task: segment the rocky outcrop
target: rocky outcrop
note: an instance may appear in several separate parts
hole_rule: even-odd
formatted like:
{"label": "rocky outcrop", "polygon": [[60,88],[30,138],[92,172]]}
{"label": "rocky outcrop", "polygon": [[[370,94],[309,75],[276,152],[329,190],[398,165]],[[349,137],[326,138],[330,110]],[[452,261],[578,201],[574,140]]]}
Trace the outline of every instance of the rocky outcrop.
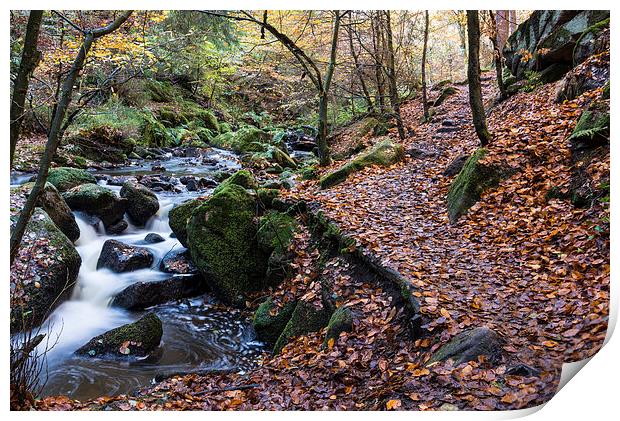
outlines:
{"label": "rocky outcrop", "polygon": [[484,356],[489,362],[496,363],[501,359],[503,341],[496,332],[486,327],[481,327],[463,332],[457,335],[441,347],[435,352],[427,363],[427,365],[440,361],[444,361],[450,359],[457,365],[465,362],[476,361],[479,356]]}
{"label": "rocky outcrop", "polygon": [[295,337],[320,330],[327,325],[332,314],[327,306],[320,308],[315,307],[312,303],[308,303],[303,301],[299,301],[296,306],[290,318],[279,337],[274,346],[273,354],[278,354],[290,340]]}
{"label": "rocky outcrop", "polygon": [[133,246],[114,240],[107,240],[104,244],[97,263],[97,269],[103,268],[107,268],[115,272],[127,272],[150,267],[154,258],[152,253],[146,248]]}
{"label": "rocky outcrop", "polygon": [[585,60],[584,54],[579,53],[574,57],[575,48],[577,44],[581,44],[580,37],[596,24],[609,18],[609,11],[601,10],[589,10],[585,11],[573,10],[537,10],[519,26],[515,32],[508,38],[503,54],[506,60],[506,65],[513,75],[520,79],[525,78],[527,70],[540,72],[553,65],[567,65],[566,71],[579,62],[574,59]]}
{"label": "rocky outcrop", "polygon": [[97,180],[91,173],[81,169],[66,167],[59,167],[57,168],[53,168],[49,170],[47,182],[53,184],[61,193],[82,184],[92,183],[96,184]]}
{"label": "rocky outcrop", "polygon": [[[62,232],[74,243],[80,236],[80,231],[74,216],[69,207],[59,192],[54,185],[48,182],[42,190],[38,200],[37,205],[43,209]],[[26,194],[29,194],[35,183],[29,182],[18,188]]]}
{"label": "rocky outcrop", "polygon": [[321,178],[320,183],[321,188],[324,189],[331,187],[343,181],[351,174],[371,165],[389,166],[403,159],[404,155],[404,149],[402,145],[387,138],[378,143],[369,151],[362,154],[346,164],[339,169]]}
{"label": "rocky outcrop", "polygon": [[448,193],[447,200],[448,213],[451,223],[455,223],[472,206],[479,200],[482,193],[489,188],[497,186],[505,174],[501,169],[483,162],[483,158],[486,156],[487,152],[484,148],[480,148],[468,159],[455,179],[450,186]]}
{"label": "rocky outcrop", "polygon": [[599,99],[592,102],[582,113],[569,139],[573,150],[578,150],[589,149],[609,143],[610,139],[610,107],[609,100]]}
{"label": "rocky outcrop", "polygon": [[120,191],[120,197],[127,200],[127,212],[132,221],[142,227],[152,216],[156,214],[159,209],[159,203],[156,195],[146,187],[135,182],[129,181],[124,183]]}
{"label": "rocky outcrop", "polygon": [[276,308],[271,298],[269,298],[259,306],[254,315],[253,322],[253,326],[259,340],[271,346],[275,344],[290,319],[298,301],[292,301],[288,302],[281,308]]}
{"label": "rocky outcrop", "polygon": [[82,211],[98,217],[103,223],[106,229],[119,223],[123,218],[126,207],[126,200],[118,197],[112,190],[96,184],[88,183],[74,187],[63,193],[63,197],[71,209],[77,211]]}
{"label": "rocky outcrop", "polygon": [[[11,269],[12,292],[11,297],[11,321],[10,326],[11,332],[16,332],[26,328],[32,328],[41,324],[54,308],[70,297],[82,262],[80,256],[72,243],[50,218],[44,210],[36,208],[27,226],[24,237],[25,241]],[[30,247],[28,243],[30,238],[35,240]]]}
{"label": "rocky outcrop", "polygon": [[137,282],[127,287],[114,297],[111,306],[118,307],[130,310],[138,310],[180,299],[197,296],[207,291],[206,287],[200,276],[176,276],[165,280],[146,282]]}
{"label": "rocky outcrop", "polygon": [[148,313],[136,322],[124,325],[93,338],[86,344],[78,349],[75,353],[80,356],[97,358],[133,359],[149,356],[159,345],[163,334],[162,321],[153,313]]}
{"label": "rocky outcrop", "polygon": [[259,219],[257,235],[258,244],[261,249],[268,258],[265,284],[269,286],[276,286],[281,282],[290,271],[289,264],[292,258],[289,247],[294,234],[298,228],[298,223],[294,218],[285,213],[273,211],[269,211]]}

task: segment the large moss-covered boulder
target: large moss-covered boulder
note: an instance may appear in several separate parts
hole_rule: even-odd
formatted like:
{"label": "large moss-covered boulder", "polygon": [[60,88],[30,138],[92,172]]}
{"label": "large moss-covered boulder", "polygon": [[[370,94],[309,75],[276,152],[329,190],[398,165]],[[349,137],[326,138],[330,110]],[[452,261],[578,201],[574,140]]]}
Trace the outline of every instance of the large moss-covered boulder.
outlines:
{"label": "large moss-covered boulder", "polygon": [[[69,207],[59,192],[54,185],[48,182],[41,193],[38,200],[37,205],[43,209],[62,232],[74,243],[80,236],[80,231],[74,216]],[[34,182],[30,182],[23,185],[18,188],[24,194],[28,195],[34,186]]]}
{"label": "large moss-covered boulder", "polygon": [[97,182],[96,178],[89,172],[80,169],[67,167],[60,167],[56,168],[53,168],[49,170],[47,181],[52,184],[61,192],[63,192],[82,184],[93,183]]}
{"label": "large moss-covered boulder", "polygon": [[427,363],[427,365],[440,361],[444,361],[449,359],[453,360],[455,366],[465,362],[477,360],[479,356],[484,356],[491,362],[498,362],[501,358],[503,341],[496,332],[486,327],[479,327],[461,333],[457,335],[441,347],[435,352]]}
{"label": "large moss-covered boulder", "polygon": [[587,149],[609,143],[610,137],[610,111],[609,100],[600,99],[592,102],[587,109],[583,111],[569,139],[571,142],[572,149],[577,150]]}
{"label": "large moss-covered boulder", "polygon": [[385,139],[377,143],[370,151],[366,152],[347,163],[337,170],[321,178],[320,185],[323,189],[331,187],[345,180],[351,174],[371,165],[389,166],[403,159],[404,155],[404,149],[402,145],[389,139]]}
{"label": "large moss-covered boulder", "polygon": [[254,220],[256,213],[256,199],[244,188],[235,184],[229,184],[218,190],[205,202],[193,210],[187,226],[187,243],[193,260],[211,288],[221,299],[228,303],[241,304],[246,293],[261,290],[264,286],[264,279],[267,267],[267,256],[259,248],[256,241],[257,229]]}
{"label": "large moss-covered boulder", "polygon": [[88,183],[77,186],[63,193],[63,197],[71,209],[77,211],[82,211],[98,217],[103,223],[106,229],[116,224],[123,219],[127,204],[125,199],[120,198],[111,190],[105,187],[95,184]]}
{"label": "large moss-covered boulder", "polygon": [[577,42],[582,34],[595,24],[609,18],[609,11],[601,10],[537,10],[519,26],[515,32],[509,37],[503,51],[507,66],[513,75],[520,79],[524,78],[527,71],[541,71],[554,64],[567,64],[569,68],[575,64],[573,54]]}
{"label": "large moss-covered boulder", "polygon": [[152,216],[156,214],[159,209],[159,203],[156,195],[144,185],[129,180],[128,182],[124,183],[120,191],[120,197],[127,199],[127,212],[132,221],[141,226],[145,224]]}
{"label": "large moss-covered boulder", "polygon": [[162,321],[153,313],[148,313],[136,322],[124,325],[109,331],[93,338],[87,343],[74,352],[80,356],[97,358],[126,359],[133,359],[149,356],[159,345],[163,334]]}
{"label": "large moss-covered boulder", "polygon": [[169,212],[169,225],[179,241],[184,247],[187,247],[187,223],[194,209],[201,205],[205,201],[198,199],[191,199],[173,207]]}
{"label": "large moss-covered boulder", "polygon": [[286,152],[280,148],[272,145],[268,145],[263,152],[254,152],[243,157],[243,161],[250,165],[251,167],[263,169],[272,167],[281,168],[288,168],[297,169],[297,162]]}
{"label": "large moss-covered boulder", "polygon": [[235,173],[226,179],[215,189],[213,193],[215,193],[231,185],[237,185],[242,187],[246,189],[258,189],[258,184],[256,180],[250,171],[246,170],[240,170]]}
{"label": "large moss-covered boulder", "polygon": [[327,325],[330,319],[331,313],[327,307],[316,308],[314,304],[303,301],[299,301],[296,306],[290,318],[275,344],[273,349],[274,354],[278,354],[290,340],[295,337],[320,330]]}
{"label": "large moss-covered boulder", "polygon": [[281,308],[277,308],[274,304],[272,299],[269,298],[259,306],[254,315],[253,322],[253,326],[259,340],[271,346],[275,344],[291,317],[297,303],[296,301],[289,301]]}
{"label": "large moss-covered boulder", "polygon": [[483,160],[487,153],[486,149],[480,148],[468,159],[462,169],[449,188],[447,200],[449,220],[453,223],[480,199],[481,194],[487,189],[498,185],[503,175],[501,170],[493,166],[485,164]]}
{"label": "large moss-covered boulder", "polygon": [[27,226],[22,245],[11,268],[11,315],[10,328],[12,333],[39,326],[54,308],[70,297],[81,265],[81,258],[71,241],[65,235],[56,225],[43,209],[36,208]]}
{"label": "large moss-covered boulder", "polygon": [[274,211],[269,211],[259,219],[257,235],[258,245],[265,254],[269,256],[265,281],[270,286],[276,286],[283,280],[290,271],[290,264],[292,257],[289,251],[289,246],[294,235],[298,228],[298,223],[294,218],[285,213]]}
{"label": "large moss-covered boulder", "polygon": [[239,153],[254,152],[261,152],[266,150],[268,144],[272,143],[272,136],[268,133],[262,130],[252,126],[246,126],[235,132],[228,132],[220,134],[211,140],[212,146],[229,149]]}

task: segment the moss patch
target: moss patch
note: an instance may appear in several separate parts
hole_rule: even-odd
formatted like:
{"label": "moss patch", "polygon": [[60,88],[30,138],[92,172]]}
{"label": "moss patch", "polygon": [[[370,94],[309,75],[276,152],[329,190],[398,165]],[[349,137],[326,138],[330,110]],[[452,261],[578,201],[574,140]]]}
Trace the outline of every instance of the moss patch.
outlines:
{"label": "moss patch", "polygon": [[169,225],[179,241],[184,247],[187,247],[187,224],[194,209],[201,205],[203,201],[197,199],[193,199],[184,202],[172,208],[169,212]]}
{"label": "moss patch", "polygon": [[296,301],[289,302],[277,312],[272,300],[273,299],[269,298],[259,306],[254,315],[253,322],[253,326],[259,339],[269,345],[273,346],[281,334],[289,320],[296,306]]}
{"label": "moss patch", "polygon": [[238,153],[255,152],[263,152],[267,150],[267,145],[271,143],[272,139],[270,134],[262,130],[252,126],[246,126],[235,132],[227,132],[219,135],[212,139],[211,144],[216,147],[230,149]]}
{"label": "moss patch", "polygon": [[66,167],[60,167],[58,168],[53,168],[49,170],[47,182],[53,184],[61,193],[79,185],[89,183],[96,183],[97,181],[95,177],[90,173],[84,170]]}
{"label": "moss patch", "polygon": [[340,307],[333,313],[328,323],[327,328],[326,336],[323,345],[324,347],[328,345],[330,339],[337,340],[341,332],[351,331],[353,326],[353,317],[352,313],[350,309],[346,307]]}
{"label": "moss patch", "polygon": [[278,339],[274,347],[274,354],[278,354],[290,340],[297,336],[318,331],[327,325],[331,315],[328,309],[324,308],[319,309],[310,304],[300,300],[297,304],[290,318]]}

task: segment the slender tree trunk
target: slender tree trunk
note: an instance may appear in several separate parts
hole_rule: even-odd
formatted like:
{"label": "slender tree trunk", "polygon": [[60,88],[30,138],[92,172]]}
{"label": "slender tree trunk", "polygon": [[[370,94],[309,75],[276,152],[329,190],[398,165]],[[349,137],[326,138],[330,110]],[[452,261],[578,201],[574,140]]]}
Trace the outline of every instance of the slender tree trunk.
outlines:
{"label": "slender tree trunk", "polygon": [[339,10],[335,10],[335,14],[330,55],[330,59],[321,91],[319,93],[319,120],[317,141],[319,152],[319,161],[321,166],[329,165],[331,161],[327,140],[328,130],[327,117],[328,99],[328,95],[336,63],[338,38],[341,16]]}
{"label": "slender tree trunk", "polygon": [[425,23],[424,38],[422,56],[421,76],[422,80],[422,96],[424,115],[425,121],[429,121],[429,108],[427,95],[426,72],[426,63],[427,49],[429,26],[429,13],[427,9],[425,12]]}
{"label": "slender tree trunk", "polygon": [[500,38],[498,35],[498,30],[495,17],[493,11],[489,10],[492,33],[490,37],[493,45],[494,53],[494,61],[496,70],[496,74],[497,82],[500,93],[500,100],[504,100],[507,96],[506,89],[503,80],[503,71],[502,52],[501,52],[503,44],[500,44]]}
{"label": "slender tree trunk", "polygon": [[468,41],[469,46],[468,69],[469,98],[473,121],[476,132],[482,146],[486,146],[489,142],[491,136],[488,130],[487,126],[482,94],[480,75],[479,53],[480,31],[478,10],[467,10]]}
{"label": "slender tree trunk", "polygon": [[22,210],[11,235],[10,242],[10,264],[12,264],[17,254],[22,238],[40,195],[47,181],[49,168],[58,148],[61,139],[59,135],[66,112],[72,96],[74,86],[85,63],[87,55],[95,39],[107,35],[120,27],[131,15],[132,10],[124,13],[108,26],[94,30],[86,31],[83,42],[63,84],[59,102],[51,123],[46,147],[39,164],[39,169],[35,183]]}
{"label": "slender tree trunk", "polygon": [[43,10],[32,10],[30,13],[25,34],[23,51],[19,69],[14,84],[10,110],[10,165],[12,169],[14,157],[16,147],[21,130],[24,114],[24,105],[28,90],[30,76],[36,67],[40,54],[37,49],[38,38],[43,14]]}
{"label": "slender tree trunk", "polygon": [[373,50],[375,62],[375,72],[376,94],[375,103],[379,105],[379,110],[381,114],[385,114],[385,98],[383,76],[382,70],[383,66],[382,59],[382,54],[380,31],[381,29],[378,23],[379,15],[377,11],[374,15],[371,15],[371,26],[373,38]]}
{"label": "slender tree trunk", "polygon": [[509,10],[509,29],[508,36],[512,34],[516,29],[517,27],[517,23],[516,10]]}
{"label": "slender tree trunk", "polygon": [[394,117],[396,121],[399,137],[402,141],[405,137],[405,133],[400,111],[400,102],[397,89],[397,85],[395,67],[395,59],[393,43],[393,37],[391,23],[390,11],[386,10],[385,13],[385,20],[386,34],[388,58],[388,66],[387,68],[388,72],[390,100],[391,106],[393,110]]}
{"label": "slender tree trunk", "polygon": [[351,25],[351,16],[349,13],[349,26],[348,31],[350,48],[356,73],[358,77],[367,106],[367,111],[372,113],[374,110],[374,106],[372,101],[371,96],[365,81],[364,76],[361,70],[361,65],[359,61],[359,56],[355,50],[353,40],[353,29]]}

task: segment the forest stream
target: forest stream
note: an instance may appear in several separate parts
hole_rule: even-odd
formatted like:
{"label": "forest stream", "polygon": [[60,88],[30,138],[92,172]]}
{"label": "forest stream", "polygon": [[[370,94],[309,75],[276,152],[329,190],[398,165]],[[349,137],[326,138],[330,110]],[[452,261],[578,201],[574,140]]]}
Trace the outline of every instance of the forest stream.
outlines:
{"label": "forest stream", "polygon": [[[208,295],[159,305],[149,309],[155,312],[163,322],[163,335],[159,349],[148,358],[130,362],[79,357],[73,352],[94,337],[119,326],[138,320],[145,312],[128,311],[110,306],[113,296],[135,282],[155,281],[169,278],[170,274],[159,270],[160,261],[168,251],[182,247],[172,233],[168,223],[168,212],[176,204],[206,193],[189,191],[179,182],[176,187],[182,192],[156,192],[161,208],[143,227],[137,227],[128,221],[129,227],[120,235],[107,235],[100,221],[94,224],[89,216],[78,212],[74,212],[81,234],[75,246],[83,261],[71,299],[58,306],[41,329],[49,339],[38,346],[54,346],[47,354],[47,380],[42,395],[65,395],[78,399],[88,399],[100,396],[128,393],[153,381],[155,377],[173,373],[201,370],[229,370],[242,371],[252,366],[261,353],[262,344],[256,340],[250,322],[239,316],[232,309],[223,311],[215,299]],[[235,170],[240,167],[234,155],[221,150],[212,150],[208,156],[214,165],[199,164],[196,159],[171,157],[160,161],[134,161],[130,166],[97,172],[99,183],[119,193],[121,186],[108,185],[103,176],[121,177],[153,174],[152,166],[160,166],[157,173],[172,176],[172,181],[184,175],[205,176],[213,175],[214,171],[225,169]],[[97,269],[97,262],[104,242],[112,238],[127,244],[149,248],[155,258],[150,268],[121,273],[115,273],[108,269]],[[166,240],[155,244],[145,244],[144,237],[150,233],[158,234]],[[20,184],[28,180],[28,176],[12,176],[11,184]],[[41,377],[45,381],[45,371]]]}

